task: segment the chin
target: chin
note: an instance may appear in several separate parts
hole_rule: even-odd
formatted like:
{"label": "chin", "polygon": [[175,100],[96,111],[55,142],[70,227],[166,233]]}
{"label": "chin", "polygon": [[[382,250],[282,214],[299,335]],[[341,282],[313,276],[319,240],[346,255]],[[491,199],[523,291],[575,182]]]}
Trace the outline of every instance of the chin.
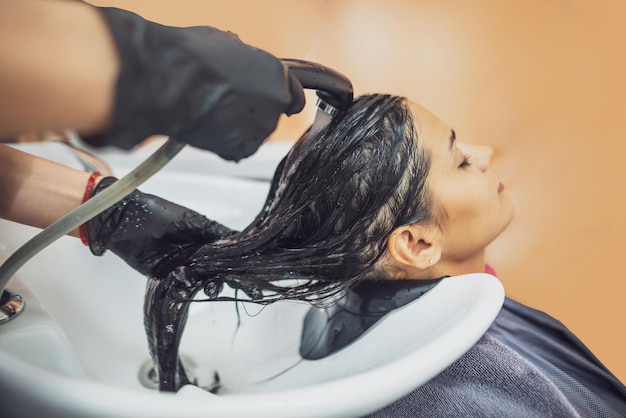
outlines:
{"label": "chin", "polygon": [[502,206],[501,217],[501,221],[502,227],[500,233],[504,231],[512,222],[515,216],[515,211],[514,207],[510,201],[510,200],[506,199],[504,204]]}

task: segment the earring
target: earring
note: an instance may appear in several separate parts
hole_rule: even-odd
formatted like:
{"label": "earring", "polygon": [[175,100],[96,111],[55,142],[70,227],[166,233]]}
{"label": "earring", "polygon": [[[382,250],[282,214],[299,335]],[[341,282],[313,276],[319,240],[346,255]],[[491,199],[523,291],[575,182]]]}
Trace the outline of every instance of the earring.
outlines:
{"label": "earring", "polygon": [[428,259],[428,263],[429,265],[432,264],[433,260],[432,262],[432,259]]}

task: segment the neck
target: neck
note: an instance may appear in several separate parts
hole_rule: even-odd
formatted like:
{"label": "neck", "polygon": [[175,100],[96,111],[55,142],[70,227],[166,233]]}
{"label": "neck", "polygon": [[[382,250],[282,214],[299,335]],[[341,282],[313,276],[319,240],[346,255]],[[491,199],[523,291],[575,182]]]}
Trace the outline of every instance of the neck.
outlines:
{"label": "neck", "polygon": [[392,259],[388,257],[383,260],[382,275],[391,279],[406,279],[427,280],[440,278],[446,276],[455,276],[472,273],[481,273],[485,272],[485,254],[483,249],[472,256],[461,260],[456,260],[442,259],[437,262],[428,268],[422,269],[415,266],[405,265],[400,265]]}
{"label": "neck", "polygon": [[485,272],[485,254],[484,250],[482,250],[472,256],[461,260],[441,260],[432,267],[430,273],[431,277],[454,276],[471,273]]}

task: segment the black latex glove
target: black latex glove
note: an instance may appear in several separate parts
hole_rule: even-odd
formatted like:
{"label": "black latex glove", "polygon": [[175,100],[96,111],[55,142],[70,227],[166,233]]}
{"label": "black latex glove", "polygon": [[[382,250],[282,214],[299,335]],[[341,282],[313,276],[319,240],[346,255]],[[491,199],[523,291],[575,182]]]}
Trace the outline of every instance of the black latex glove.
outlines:
{"label": "black latex glove", "polygon": [[148,21],[133,13],[116,8],[99,8],[116,43],[121,66],[117,81],[112,123],[106,133],[85,138],[86,142],[95,146],[112,145],[128,150],[149,136],[157,134],[166,135],[194,146],[215,152],[223,158],[236,161],[253,154],[274,129],[281,114],[290,115],[301,111],[305,102],[303,89],[299,82],[277,58],[266,52],[243,43],[236,35],[207,26],[184,28],[165,26]]}
{"label": "black latex glove", "polygon": [[[86,223],[85,231],[92,253],[99,256],[109,249],[140,273],[157,278],[163,277],[175,268],[183,263],[201,246],[232,234],[234,231],[191,210],[155,196],[135,190],[123,199]],[[99,182],[92,193],[91,198],[116,181],[114,177],[106,177]]]}

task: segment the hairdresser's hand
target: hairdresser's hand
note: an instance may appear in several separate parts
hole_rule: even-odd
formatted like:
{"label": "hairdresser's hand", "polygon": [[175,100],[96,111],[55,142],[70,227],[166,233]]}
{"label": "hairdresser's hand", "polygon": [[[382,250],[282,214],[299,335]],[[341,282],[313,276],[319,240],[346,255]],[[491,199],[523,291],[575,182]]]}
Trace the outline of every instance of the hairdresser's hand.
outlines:
{"label": "hairdresser's hand", "polygon": [[213,152],[228,160],[239,160],[253,154],[274,129],[281,114],[290,115],[301,111],[305,102],[302,86],[278,59],[264,51],[242,43],[236,35],[209,27],[178,28],[160,25],[146,20],[130,12],[112,8],[100,8],[101,12],[107,23],[117,46],[121,67],[117,82],[112,124],[106,133],[85,139],[91,145],[113,145],[128,150],[150,135],[161,134]]}
{"label": "hairdresser's hand", "polygon": [[[96,255],[101,255],[107,250],[111,251],[140,273],[159,278],[185,262],[200,246],[230,235],[234,231],[191,210],[155,196],[135,191],[91,220],[87,222],[85,230],[91,250]],[[106,177],[100,181],[92,193],[91,198],[116,181],[114,177]]]}

